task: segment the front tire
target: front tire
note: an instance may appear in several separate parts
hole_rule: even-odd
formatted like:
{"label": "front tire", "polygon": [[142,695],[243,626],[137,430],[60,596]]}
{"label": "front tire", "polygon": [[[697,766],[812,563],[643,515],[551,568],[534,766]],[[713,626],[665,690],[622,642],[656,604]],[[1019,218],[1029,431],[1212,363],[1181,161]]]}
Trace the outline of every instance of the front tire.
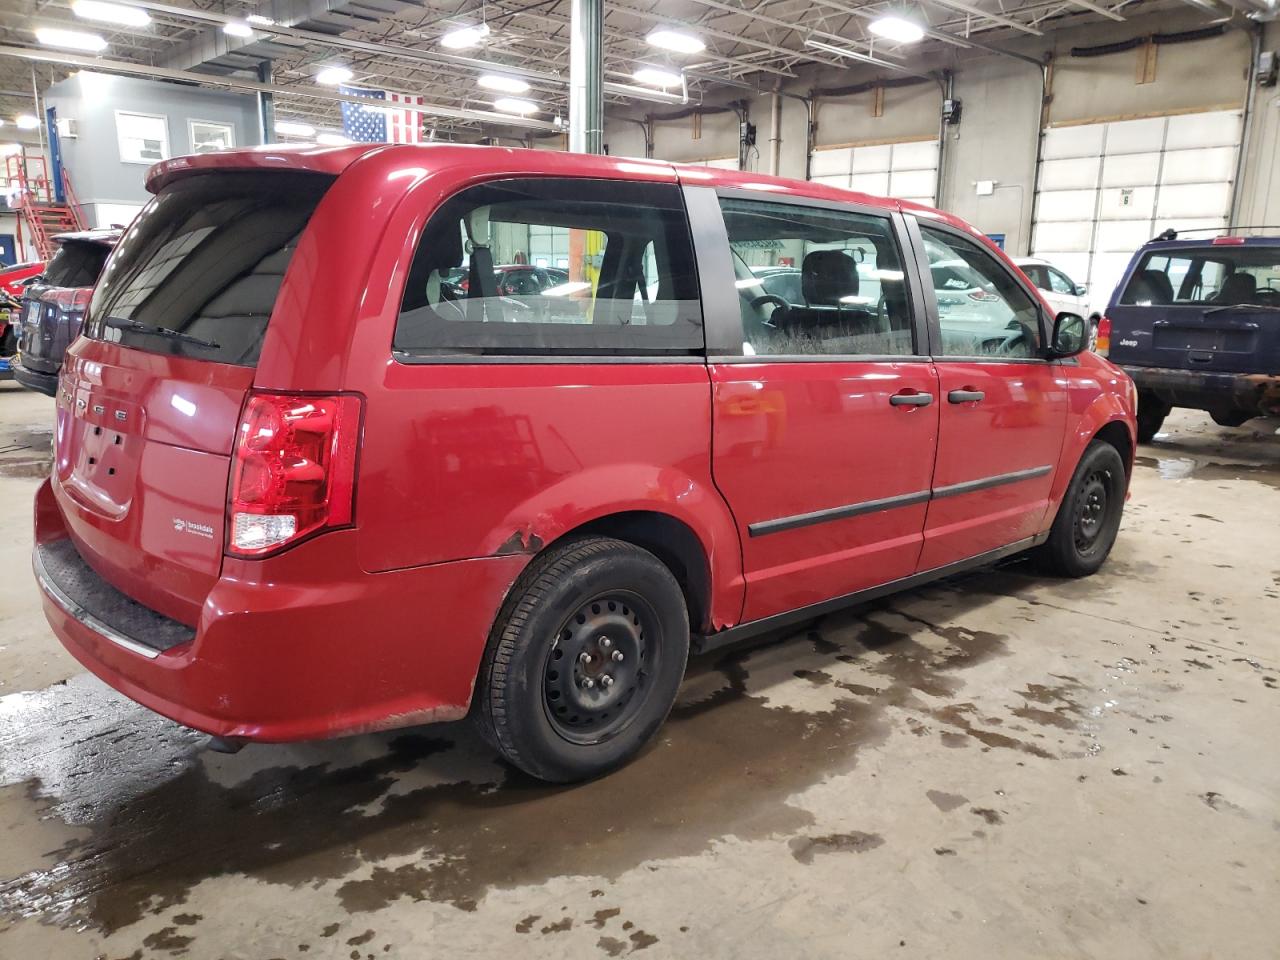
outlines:
{"label": "front tire", "polygon": [[1099,569],[1109,554],[1119,529],[1127,486],[1124,462],[1114,445],[1095,439],[1087,448],[1077,467],[1046,542],[1040,549],[1040,558],[1049,573],[1076,578],[1091,575]]}
{"label": "front tire", "polygon": [[668,568],[649,552],[625,542],[605,537],[566,542],[537,557],[517,580],[495,623],[476,689],[478,721],[484,734],[510,763],[532,776],[549,782],[570,782],[597,777],[626,763],[648,743],[670,712],[684,673],[689,651],[689,620],[683,593]]}

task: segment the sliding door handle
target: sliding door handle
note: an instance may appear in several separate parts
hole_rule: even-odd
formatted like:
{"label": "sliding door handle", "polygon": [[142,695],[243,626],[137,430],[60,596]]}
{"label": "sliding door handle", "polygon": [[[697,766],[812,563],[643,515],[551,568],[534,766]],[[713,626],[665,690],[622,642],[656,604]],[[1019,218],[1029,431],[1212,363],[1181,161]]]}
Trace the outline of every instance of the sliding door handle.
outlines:
{"label": "sliding door handle", "polygon": [[968,402],[978,402],[983,400],[985,396],[985,392],[980,390],[964,389],[953,390],[948,393],[948,399],[951,404],[958,404]]}
{"label": "sliding door handle", "polygon": [[890,396],[889,401],[893,406],[908,406],[921,407],[926,406],[932,403],[933,399],[932,394],[917,392],[901,392]]}

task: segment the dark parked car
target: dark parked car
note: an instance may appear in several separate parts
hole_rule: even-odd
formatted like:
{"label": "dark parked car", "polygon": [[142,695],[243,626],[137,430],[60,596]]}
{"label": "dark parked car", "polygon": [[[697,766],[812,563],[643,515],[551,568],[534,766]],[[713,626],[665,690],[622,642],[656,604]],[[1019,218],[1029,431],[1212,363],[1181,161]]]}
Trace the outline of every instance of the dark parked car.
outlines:
{"label": "dark parked car", "polygon": [[17,326],[18,352],[13,364],[13,375],[23,386],[52,396],[56,394],[58,378],[66,349],[80,332],[84,311],[98,277],[121,233],[119,229],[100,229],[60,235],[54,238],[60,245],[44,272],[29,283],[24,296],[21,319]]}
{"label": "dark parked car", "polygon": [[1219,236],[1205,239],[1180,239],[1170,230],[1137,251],[1107,310],[1102,337],[1110,333],[1110,359],[1125,370],[1139,387],[1138,438],[1149,442],[1174,406],[1204,410],[1221,426],[1237,426],[1256,416],[1280,414],[1280,237]]}

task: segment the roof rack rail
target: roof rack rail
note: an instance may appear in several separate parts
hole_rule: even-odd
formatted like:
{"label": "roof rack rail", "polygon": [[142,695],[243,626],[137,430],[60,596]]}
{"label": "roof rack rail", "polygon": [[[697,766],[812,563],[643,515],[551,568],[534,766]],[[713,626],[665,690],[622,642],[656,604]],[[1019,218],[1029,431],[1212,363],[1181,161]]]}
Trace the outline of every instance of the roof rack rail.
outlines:
{"label": "roof rack rail", "polygon": [[1280,225],[1242,225],[1231,227],[1216,227],[1194,228],[1180,231],[1169,228],[1153,238],[1150,242],[1175,240],[1185,234],[1212,234],[1229,235],[1248,230],[1272,230],[1280,232]]}

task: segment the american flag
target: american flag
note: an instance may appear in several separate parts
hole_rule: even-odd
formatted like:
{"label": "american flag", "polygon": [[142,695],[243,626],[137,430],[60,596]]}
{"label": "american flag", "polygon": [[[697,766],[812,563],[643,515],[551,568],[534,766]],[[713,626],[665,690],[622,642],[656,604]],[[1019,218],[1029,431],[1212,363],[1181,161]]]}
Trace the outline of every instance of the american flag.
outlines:
{"label": "american flag", "polygon": [[386,101],[387,107],[371,107],[361,103],[342,102],[343,134],[354,142],[423,143],[422,115],[416,111],[397,107],[397,105],[423,105],[424,97],[390,90],[371,90],[343,85],[338,88],[343,95],[361,96]]}

